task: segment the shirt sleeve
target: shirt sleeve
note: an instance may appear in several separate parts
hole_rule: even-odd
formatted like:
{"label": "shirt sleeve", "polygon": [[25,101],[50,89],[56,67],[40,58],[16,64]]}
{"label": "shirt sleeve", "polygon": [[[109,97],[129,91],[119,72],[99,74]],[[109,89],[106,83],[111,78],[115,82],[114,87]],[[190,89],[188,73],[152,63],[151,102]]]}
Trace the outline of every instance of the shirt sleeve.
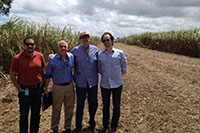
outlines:
{"label": "shirt sleeve", "polygon": [[102,71],[101,66],[101,61],[99,60],[100,52],[97,54],[97,65],[98,71],[101,75]]}
{"label": "shirt sleeve", "polygon": [[75,52],[75,48],[74,48],[69,52],[72,53],[74,56]]}
{"label": "shirt sleeve", "polygon": [[45,78],[52,78],[52,59],[51,59],[48,64],[46,70]]}
{"label": "shirt sleeve", "polygon": [[45,68],[45,60],[43,55],[41,56],[42,60],[42,67]]}
{"label": "shirt sleeve", "polygon": [[10,71],[14,71],[17,72],[18,70],[18,61],[16,57],[13,57],[11,65]]}
{"label": "shirt sleeve", "polygon": [[128,63],[124,52],[122,50],[121,55],[121,63],[122,71],[127,71],[128,69]]}
{"label": "shirt sleeve", "polygon": [[74,57],[72,53],[71,58],[72,67],[74,67]]}

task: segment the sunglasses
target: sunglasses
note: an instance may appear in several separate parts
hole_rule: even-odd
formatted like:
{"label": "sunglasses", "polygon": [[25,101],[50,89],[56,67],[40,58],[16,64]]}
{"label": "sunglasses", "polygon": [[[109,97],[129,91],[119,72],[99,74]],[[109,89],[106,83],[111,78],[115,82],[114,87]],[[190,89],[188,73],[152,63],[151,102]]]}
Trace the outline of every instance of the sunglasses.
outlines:
{"label": "sunglasses", "polygon": [[109,40],[111,39],[106,39],[102,41],[103,43],[111,41]]}
{"label": "sunglasses", "polygon": [[80,39],[89,38],[91,36],[87,35],[84,35],[80,37]]}
{"label": "sunglasses", "polygon": [[25,43],[26,46],[31,46],[29,45],[33,46],[36,44],[33,43]]}

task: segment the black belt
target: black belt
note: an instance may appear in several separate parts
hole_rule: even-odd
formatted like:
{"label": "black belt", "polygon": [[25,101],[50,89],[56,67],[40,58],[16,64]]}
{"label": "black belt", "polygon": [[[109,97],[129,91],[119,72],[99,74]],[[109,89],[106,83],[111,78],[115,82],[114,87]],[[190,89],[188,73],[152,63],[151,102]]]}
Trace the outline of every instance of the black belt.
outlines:
{"label": "black belt", "polygon": [[60,85],[65,86],[70,84],[72,82],[64,82],[66,83],[57,84],[55,85]]}
{"label": "black belt", "polygon": [[41,83],[38,83],[38,84],[31,86],[24,85],[20,85],[21,88],[24,89],[28,88],[29,89],[34,88],[38,88],[39,87]]}

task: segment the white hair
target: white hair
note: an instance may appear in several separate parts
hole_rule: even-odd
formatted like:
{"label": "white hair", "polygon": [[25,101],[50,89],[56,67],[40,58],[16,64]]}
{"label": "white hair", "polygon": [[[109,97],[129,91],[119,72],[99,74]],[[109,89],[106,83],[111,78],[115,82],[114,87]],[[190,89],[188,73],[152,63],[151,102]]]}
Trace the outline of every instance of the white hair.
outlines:
{"label": "white hair", "polygon": [[57,46],[59,47],[61,44],[65,43],[68,49],[68,43],[66,41],[62,40],[60,41],[59,41]]}

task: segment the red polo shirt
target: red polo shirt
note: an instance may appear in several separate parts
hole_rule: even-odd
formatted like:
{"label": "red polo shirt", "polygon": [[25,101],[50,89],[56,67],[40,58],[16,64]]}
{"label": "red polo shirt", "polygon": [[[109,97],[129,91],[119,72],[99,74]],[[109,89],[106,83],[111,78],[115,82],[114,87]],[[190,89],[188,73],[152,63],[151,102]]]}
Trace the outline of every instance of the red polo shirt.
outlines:
{"label": "red polo shirt", "polygon": [[25,85],[30,86],[35,85],[41,82],[43,78],[42,71],[42,70],[45,66],[45,62],[44,57],[40,52],[34,51],[34,53],[32,57],[30,57],[24,52],[20,53],[13,57],[13,59],[11,65],[11,71],[17,72],[18,82],[21,85]]}

